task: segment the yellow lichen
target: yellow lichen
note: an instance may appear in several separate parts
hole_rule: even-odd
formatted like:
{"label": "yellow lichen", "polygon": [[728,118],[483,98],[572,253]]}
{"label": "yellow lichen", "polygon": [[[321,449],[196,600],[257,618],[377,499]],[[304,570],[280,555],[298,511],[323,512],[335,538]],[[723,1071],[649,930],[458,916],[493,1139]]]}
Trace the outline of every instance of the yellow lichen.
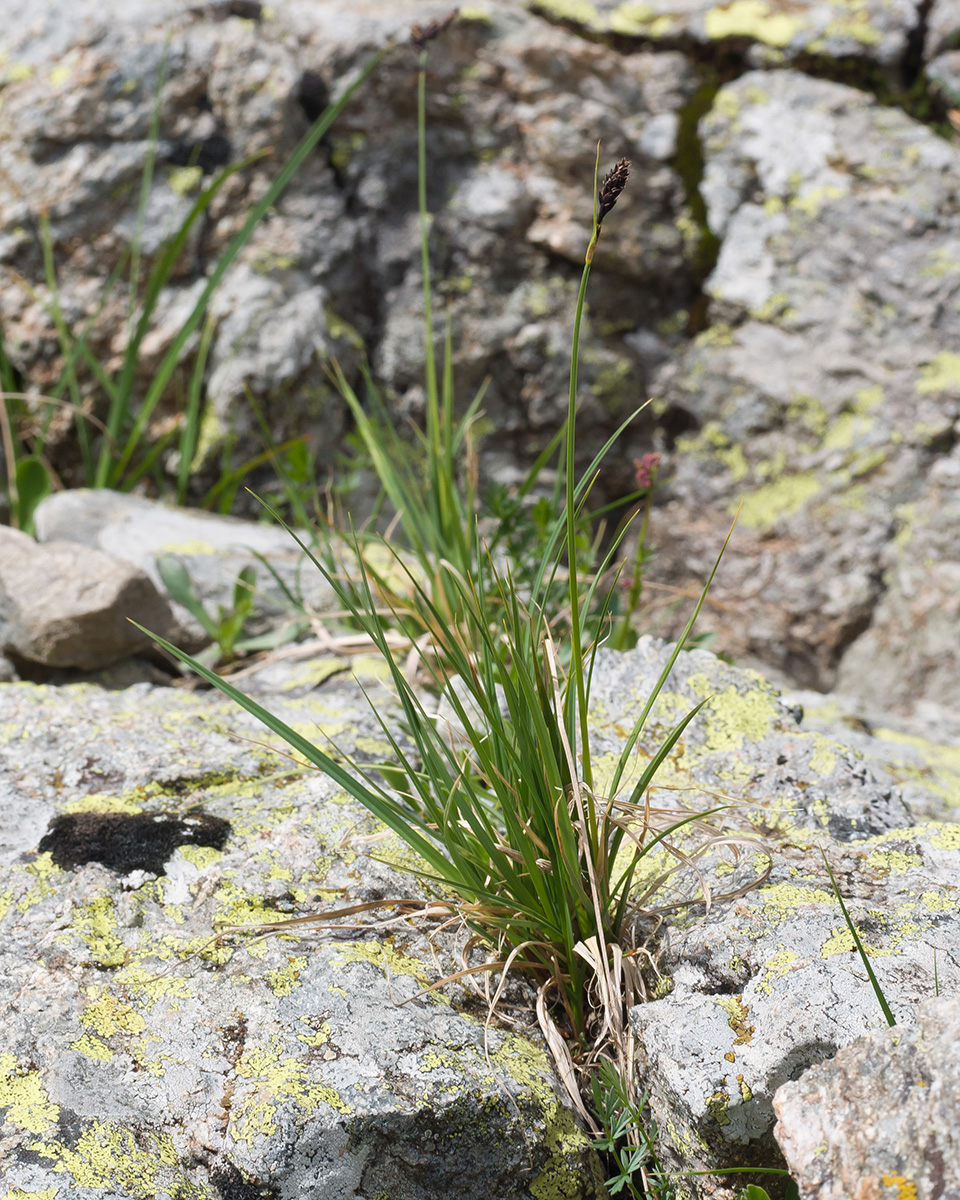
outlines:
{"label": "yellow lichen", "polygon": [[[806,503],[821,491],[822,483],[816,472],[810,471],[789,476],[761,487],[744,497],[740,511],[740,524],[746,528],[761,531],[769,530],[782,518],[790,516],[800,511]],[[737,505],[730,505],[731,515],[737,512]]]}
{"label": "yellow lichen", "polygon": [[[178,1170],[180,1177],[174,1182],[169,1180],[170,1168],[178,1168],[178,1156],[168,1133],[137,1134],[111,1123],[94,1120],[80,1135],[74,1147],[56,1142],[34,1142],[28,1147],[42,1157],[51,1160],[54,1172],[70,1174],[78,1188],[99,1188],[145,1200],[163,1190],[177,1197],[198,1197],[210,1194],[190,1184]],[[148,1135],[154,1144],[145,1148],[143,1142]],[[165,1186],[161,1189],[159,1182],[163,1176]]]}
{"label": "yellow lichen", "polygon": [[803,28],[803,21],[795,15],[772,12],[766,0],[734,0],[730,4],[709,9],[704,18],[704,29],[707,37],[713,40],[731,37],[751,37],[770,46],[781,47],[788,45]]}
{"label": "yellow lichen", "polygon": [[116,932],[117,928],[115,905],[112,897],[102,896],[73,910],[70,929],[87,945],[92,962],[102,967],[119,966],[126,962],[128,951]]}
{"label": "yellow lichen", "polygon": [[769,958],[764,965],[762,974],[756,983],[756,990],[768,995],[772,994],[773,984],[796,968],[795,964],[801,964],[798,954],[783,948]]}
{"label": "yellow lichen", "polygon": [[[732,684],[721,692],[712,695],[704,708],[704,747],[707,751],[722,752],[738,749],[746,742],[758,743],[766,737],[779,714],[778,704],[771,690],[759,688],[741,692]],[[689,677],[688,684],[695,693],[702,698],[711,695],[711,681],[703,674]]]}
{"label": "yellow lichen", "polygon": [[807,888],[785,882],[765,886],[760,889],[759,896],[767,916],[779,921],[785,918],[801,905],[810,903],[836,905],[835,895],[821,888],[811,887]]}
{"label": "yellow lichen", "polygon": [[80,1014],[80,1021],[86,1028],[106,1037],[122,1032],[136,1034],[142,1033],[145,1027],[145,1020],[134,1008],[108,991],[98,997],[95,1001],[84,1008]]}
{"label": "yellow lichen", "polygon": [[307,959],[301,956],[290,957],[286,966],[266,972],[265,978],[274,995],[280,997],[289,996],[296,988],[300,987],[299,976],[306,967]]}
{"label": "yellow lichen", "polygon": [[755,1026],[748,1023],[749,1010],[742,1000],[742,996],[728,997],[714,996],[716,1003],[727,1013],[729,1026],[736,1033],[735,1046],[749,1044],[755,1031]]}
{"label": "yellow lichen", "polygon": [[248,1087],[238,1085],[231,1110],[229,1132],[234,1140],[246,1143],[252,1149],[259,1139],[272,1136],[278,1132],[276,1117],[278,1108],[284,1104],[293,1104],[302,1119],[307,1119],[322,1103],[345,1115],[352,1111],[333,1088],[310,1077],[307,1064],[300,1060],[283,1054],[283,1045],[279,1038],[275,1038],[270,1048],[259,1046],[245,1048],[235,1066],[237,1076],[249,1083]]}
{"label": "yellow lichen", "polygon": [[15,1057],[8,1053],[0,1053],[0,1109],[6,1109],[6,1121],[34,1133],[43,1133],[57,1122],[60,1110],[58,1106],[51,1102],[44,1087],[39,1071],[21,1069]]}
{"label": "yellow lichen", "polygon": [[886,1172],[883,1177],[883,1184],[887,1187],[894,1187],[898,1190],[896,1200],[917,1200],[917,1190],[916,1185],[905,1177],[897,1173]]}
{"label": "yellow lichen", "polygon": [[828,184],[807,190],[801,195],[793,199],[790,204],[791,209],[798,211],[810,218],[814,218],[818,216],[822,208],[828,201],[841,198],[845,193],[844,189],[832,184]]}
{"label": "yellow lichen", "polygon": [[921,367],[921,377],[914,390],[921,394],[931,394],[949,390],[960,391],[960,354],[948,351],[942,351]]}
{"label": "yellow lichen", "polygon": [[85,1033],[76,1041],[71,1044],[71,1048],[91,1059],[97,1061],[111,1061],[115,1053],[100,1039],[89,1034]]}
{"label": "yellow lichen", "polygon": [[141,812],[143,807],[143,795],[135,791],[119,795],[111,795],[99,793],[92,793],[80,798],[69,801],[63,805],[61,811],[65,813],[97,812],[133,814]]}

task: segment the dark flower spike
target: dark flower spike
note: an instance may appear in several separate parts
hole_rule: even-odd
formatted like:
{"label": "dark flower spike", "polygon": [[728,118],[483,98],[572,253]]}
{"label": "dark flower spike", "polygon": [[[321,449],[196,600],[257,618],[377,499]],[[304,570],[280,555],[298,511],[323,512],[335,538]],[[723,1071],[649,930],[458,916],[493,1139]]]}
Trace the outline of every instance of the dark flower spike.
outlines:
{"label": "dark flower spike", "polygon": [[630,168],[630,162],[622,157],[604,177],[598,190],[597,227],[601,224],[604,218],[614,207],[628,180]]}
{"label": "dark flower spike", "polygon": [[430,21],[423,26],[417,23],[411,27],[410,42],[422,51],[426,50],[428,43],[439,37],[453,22],[459,14],[459,9],[455,8],[444,16]]}

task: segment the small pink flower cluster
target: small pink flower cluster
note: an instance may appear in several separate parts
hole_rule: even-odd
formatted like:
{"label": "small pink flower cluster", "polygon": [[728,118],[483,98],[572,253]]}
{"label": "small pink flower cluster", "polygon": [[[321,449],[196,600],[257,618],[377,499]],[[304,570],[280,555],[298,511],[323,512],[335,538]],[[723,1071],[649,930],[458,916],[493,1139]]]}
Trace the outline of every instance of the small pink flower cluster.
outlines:
{"label": "small pink flower cluster", "polygon": [[651,452],[644,455],[640,458],[632,460],[635,471],[635,482],[638,490],[646,491],[654,486],[661,461],[661,454]]}

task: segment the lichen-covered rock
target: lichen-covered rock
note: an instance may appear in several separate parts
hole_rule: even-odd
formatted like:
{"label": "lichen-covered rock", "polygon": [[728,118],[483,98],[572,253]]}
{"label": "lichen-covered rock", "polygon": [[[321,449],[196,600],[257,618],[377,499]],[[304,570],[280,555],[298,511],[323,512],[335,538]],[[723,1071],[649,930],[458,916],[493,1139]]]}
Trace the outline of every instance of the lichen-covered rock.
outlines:
{"label": "lichen-covered rock", "polygon": [[[259,1192],[318,1200],[401,1196],[416,1200],[500,1196],[546,1200],[600,1197],[603,1187],[585,1138],[560,1100],[548,1059],[540,1046],[518,1034],[484,1029],[482,1008],[465,1007],[462,988],[416,997],[441,971],[456,970],[453,941],[441,936],[432,951],[420,929],[400,920],[383,931],[346,924],[322,932],[295,928],[281,937],[210,942],[216,930],[419,892],[412,878],[364,853],[404,862],[404,853],[329,781],[233,734],[262,739],[261,727],[223,699],[143,686],[112,694],[87,686],[51,689],[11,684],[0,693],[6,811],[17,815],[5,831],[0,886],[0,986],[4,1016],[0,1055],[0,1181],[10,1194],[55,1192],[64,1200],[80,1200],[103,1189],[120,1200],[143,1200],[159,1194],[213,1199]],[[271,704],[313,736],[332,735],[362,758],[387,752],[358,688],[337,684],[294,703],[273,695]]]}
{"label": "lichen-covered rock", "polygon": [[41,546],[26,534],[0,527],[0,650],[26,663],[52,667],[91,669],[104,667],[149,648],[151,640],[129,622],[134,619],[163,636],[175,636],[176,626],[167,602],[144,572],[122,559],[102,551],[59,542]]}
{"label": "lichen-covered rock", "polygon": [[829,689],[839,674],[843,689],[883,708],[905,707],[922,698],[955,705],[958,677],[956,513],[958,468],[955,428],[960,409],[958,280],[960,229],[954,198],[960,156],[954,147],[903,113],[851,88],[792,72],[748,73],[721,90],[701,127],[707,159],[702,189],[711,227],[723,243],[708,285],[713,321],[679,360],[663,369],[658,388],[662,410],[697,427],[676,444],[672,495],[652,533],[660,549],[658,568],[667,578],[703,580],[742,497],[739,524],[711,596],[721,607],[704,615],[731,654],[771,664],[801,686]]}
{"label": "lichen-covered rock", "polygon": [[775,1132],[801,1196],[815,1196],[820,1200],[845,1200],[849,1196],[894,1195],[925,1200],[960,1195],[960,1055],[960,1002],[953,997],[928,1001],[920,1007],[914,1027],[877,1030],[840,1051],[832,1061],[810,1069],[796,1082],[783,1084],[774,1100],[778,1121]]}
{"label": "lichen-covered rock", "polygon": [[[334,592],[291,535],[280,526],[256,524],[214,514],[163,505],[144,498],[103,489],[76,489],[56,493],[43,500],[35,512],[36,535],[41,543],[68,542],[96,548],[143,570],[163,594],[167,593],[156,562],[160,556],[170,555],[186,567],[196,594],[209,612],[231,607],[236,578],[245,567],[252,567],[256,573],[252,611],[246,628],[252,632],[308,611],[319,612],[332,607]],[[206,635],[193,616],[171,598],[171,603],[181,625],[202,645]]]}
{"label": "lichen-covered rock", "polygon": [[[728,802],[742,829],[758,830],[785,840],[817,834],[844,841],[880,834],[911,824],[912,817],[892,779],[880,772],[874,774],[859,754],[835,738],[797,727],[800,710],[783,705],[776,690],[755,672],[729,666],[705,650],[682,653],[645,726],[638,757],[621,785],[628,788],[681,718],[702,702],[704,706],[658,772],[652,794],[666,806],[698,809]],[[611,774],[619,752],[665,665],[670,647],[648,636],[629,654],[600,651],[591,694],[597,727],[593,745],[595,774],[601,789]]]}
{"label": "lichen-covered rock", "polygon": [[838,0],[808,0],[787,4],[777,0],[729,0],[719,3],[707,0],[527,0],[531,5],[557,18],[577,23],[594,33],[612,34],[672,44],[681,39],[691,39],[703,46],[746,45],[751,65],[779,65],[807,55],[851,63],[860,60],[886,68],[891,83],[900,84],[898,69],[908,52],[911,36],[919,23],[921,6],[913,0],[867,0],[853,4]]}
{"label": "lichen-covered rock", "polygon": [[843,743],[860,754],[876,775],[889,776],[916,818],[955,821],[960,810],[960,722],[955,711],[928,702],[918,705],[916,715],[911,719],[877,710],[854,698],[836,693],[826,694],[804,691],[795,691],[784,694],[785,703],[801,705],[803,712],[801,728],[821,733]]}
{"label": "lichen-covered rock", "polygon": [[[960,863],[960,827],[945,823],[919,826],[840,846],[826,838],[777,845],[771,852],[771,872],[765,883],[736,901],[667,918],[671,933],[661,966],[671,990],[665,997],[633,1009],[630,1016],[641,1044],[641,1072],[650,1088],[649,1105],[662,1133],[660,1146],[664,1162],[677,1169],[778,1165],[773,1135],[773,1095],[777,1088],[885,1021],[834,893],[819,850],[822,843],[887,1000],[901,1024],[911,1024],[922,1000],[960,987],[960,970],[946,950],[960,935],[960,911],[954,890]],[[690,1187],[690,1195],[735,1196],[747,1177],[712,1178]],[[735,873],[723,880],[733,889],[741,878]]]}
{"label": "lichen-covered rock", "polygon": [[[804,730],[800,709],[784,703],[762,678],[700,651],[683,654],[650,716],[632,774],[636,776],[674,724],[699,701],[707,702],[671,753],[648,795],[651,805],[684,813],[714,809],[714,830],[675,835],[682,851],[703,850],[718,833],[740,847],[739,859],[701,856],[702,880],[690,873],[673,876],[647,904],[666,908],[648,947],[659,946],[657,999],[630,1011],[640,1047],[640,1074],[660,1136],[657,1153],[666,1169],[682,1172],[778,1165],[772,1099],[777,1087],[884,1021],[820,856],[824,849],[890,1004],[901,1023],[909,1024],[923,999],[960,986],[960,969],[943,950],[960,938],[960,906],[954,893],[960,862],[960,825],[944,822],[916,826],[891,771],[845,742],[839,730]],[[667,647],[645,638],[630,655],[600,654],[595,675],[595,770],[601,786],[666,661]],[[680,1179],[689,1196],[736,1197],[749,1175]],[[639,871],[639,884],[654,882],[676,862],[666,851],[656,851]],[[713,898],[708,909],[701,886],[706,882]]]}

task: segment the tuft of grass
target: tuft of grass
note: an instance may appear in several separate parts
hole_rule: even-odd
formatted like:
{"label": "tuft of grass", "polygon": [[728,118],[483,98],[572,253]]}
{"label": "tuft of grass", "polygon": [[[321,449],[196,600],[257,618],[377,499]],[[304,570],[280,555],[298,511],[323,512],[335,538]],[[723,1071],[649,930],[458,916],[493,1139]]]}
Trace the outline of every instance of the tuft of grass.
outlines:
{"label": "tuft of grass", "polygon": [[[574,1083],[574,1064],[611,1056],[624,1078],[632,1081],[632,1044],[624,1013],[644,992],[640,956],[631,948],[637,905],[631,891],[641,860],[685,827],[712,814],[668,818],[651,808],[646,794],[658,770],[702,705],[683,716],[652,757],[628,795],[619,794],[644,726],[704,602],[706,588],[626,741],[607,790],[596,791],[591,764],[589,716],[590,685],[599,642],[584,638],[584,613],[596,595],[597,579],[581,582],[576,567],[577,520],[599,459],[578,483],[574,476],[579,333],[593,253],[602,225],[627,181],[628,165],[622,161],[600,182],[576,309],[565,437],[566,483],[561,510],[552,523],[529,591],[519,591],[511,568],[477,538],[475,520],[454,487],[450,454],[466,443],[448,432],[453,402],[446,400],[426,438],[435,439],[438,491],[432,502],[457,555],[436,558],[432,544],[413,542],[413,561],[383,542],[436,652],[422,657],[428,692],[409,679],[406,658],[394,649],[378,591],[357,538],[353,538],[354,577],[348,582],[300,543],[387,664],[412,749],[407,751],[374,705],[395,761],[376,772],[342,764],[255,701],[167,642],[160,644],[252,714],[307,761],[328,774],[421,858],[423,883],[445,897],[455,896],[457,912],[490,953],[483,970],[523,969],[539,984],[539,1021],[585,1120],[594,1125]],[[562,565],[566,566],[568,603],[564,627],[551,628],[543,602]],[[456,726],[437,720],[437,695],[448,704]]]}
{"label": "tuft of grass", "polygon": [[[591,754],[590,697],[597,652],[611,625],[612,589],[605,586],[623,530],[588,573],[582,569],[585,506],[600,464],[617,438],[611,437],[582,477],[575,477],[579,348],[584,306],[597,240],[629,180],[629,163],[621,159],[601,180],[595,167],[593,216],[575,309],[566,423],[540,465],[561,448],[561,469],[553,511],[543,512],[535,559],[519,564],[507,551],[507,533],[481,537],[471,426],[483,393],[455,420],[449,321],[440,372],[435,359],[425,184],[424,100],[428,44],[451,22],[446,19],[411,34],[419,51],[420,202],[425,326],[426,424],[413,465],[368,378],[372,412],[368,413],[335,362],[331,366],[404,535],[403,547],[375,534],[347,531],[344,561],[295,539],[328,581],[345,611],[385,661],[406,737],[401,741],[394,721],[370,701],[393,757],[371,768],[332,755],[206,666],[159,638],[160,645],[259,720],[305,762],[323,771],[418,856],[420,881],[465,924],[482,959],[455,978],[478,971],[500,974],[494,1007],[510,970],[521,970],[537,985],[537,1018],[573,1103],[590,1129],[612,1120],[611,1147],[628,1135],[631,1148],[618,1162],[624,1188],[650,1156],[633,1119],[642,1107],[635,1094],[633,1042],[626,1011],[645,996],[643,947],[636,946],[636,926],[645,899],[633,886],[645,858],[662,847],[675,853],[678,866],[696,856],[675,847],[673,839],[721,810],[682,815],[653,808],[648,794],[658,771],[706,700],[682,717],[647,761],[631,789],[621,786],[636,764],[640,736],[703,605],[724,550],[625,742],[608,785],[597,786]],[[397,649],[396,627],[409,633],[405,646]],[[598,1091],[589,1083],[599,1069]]]}

